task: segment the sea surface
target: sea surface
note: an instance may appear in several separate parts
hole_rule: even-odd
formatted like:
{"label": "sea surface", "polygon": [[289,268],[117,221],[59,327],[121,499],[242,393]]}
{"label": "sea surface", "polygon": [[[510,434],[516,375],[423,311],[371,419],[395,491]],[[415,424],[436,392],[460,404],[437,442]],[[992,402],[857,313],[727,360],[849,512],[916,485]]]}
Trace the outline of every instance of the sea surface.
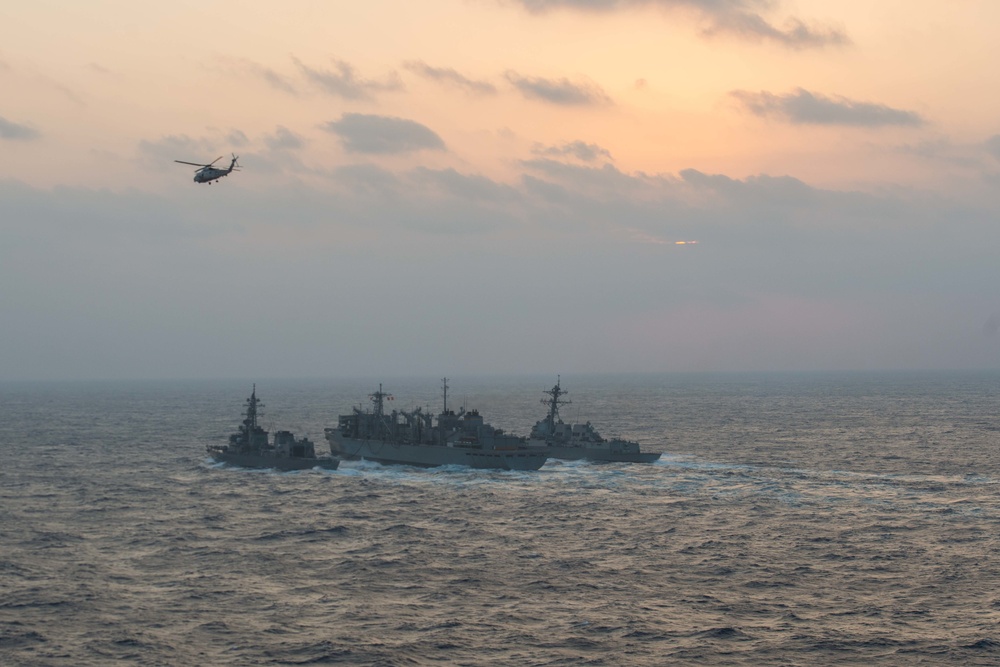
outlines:
{"label": "sea surface", "polygon": [[[623,435],[664,456],[648,466],[550,461],[537,472],[480,471],[459,467],[426,470],[349,461],[336,471],[273,472],[218,466],[205,455],[205,445],[223,443],[239,423],[250,381],[196,381],[0,384],[0,664],[5,665],[791,665],[1000,665],[1000,373],[830,373],[826,374],[563,376],[565,421],[590,421],[606,435]],[[308,435],[326,452],[323,430],[383,382],[398,408],[440,408],[439,379],[257,380],[266,427]],[[539,402],[555,377],[452,378],[449,404],[479,409],[492,425],[525,434],[547,408]]]}

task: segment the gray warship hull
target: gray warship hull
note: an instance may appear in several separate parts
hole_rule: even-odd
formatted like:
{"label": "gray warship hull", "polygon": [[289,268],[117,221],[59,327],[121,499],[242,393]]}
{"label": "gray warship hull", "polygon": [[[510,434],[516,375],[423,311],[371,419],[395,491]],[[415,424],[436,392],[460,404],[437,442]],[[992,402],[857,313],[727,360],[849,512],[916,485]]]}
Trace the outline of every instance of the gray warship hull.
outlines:
{"label": "gray warship hull", "polygon": [[327,438],[331,445],[331,453],[339,458],[351,460],[367,460],[384,464],[407,465],[427,468],[451,465],[460,465],[480,469],[520,470],[531,471],[540,469],[550,455],[545,448],[538,451],[491,449],[482,449],[458,446],[423,444],[401,444],[378,440],[364,440],[344,437],[332,429],[328,429]]}
{"label": "gray warship hull", "polygon": [[661,457],[661,453],[655,452],[616,452],[606,448],[541,445],[547,448],[549,457],[561,460],[586,460],[596,462],[651,463],[656,461]]}
{"label": "gray warship hull", "polygon": [[228,445],[210,445],[206,447],[207,452],[215,461],[245,468],[272,469],[284,471],[310,469],[318,467],[326,469],[337,469],[340,460],[325,456],[317,456],[314,444],[307,438],[296,439],[292,432],[285,430],[277,431],[274,435],[273,443],[269,441],[269,433],[258,423],[259,409],[263,405],[256,395],[256,387],[254,383],[252,395],[246,401],[245,419],[241,423],[236,434],[230,436]]}
{"label": "gray warship hull", "polygon": [[338,459],[327,457],[306,458],[263,455],[244,453],[227,452],[220,449],[209,452],[213,459],[218,462],[246,468],[265,469],[274,469],[282,471],[305,470],[312,469],[317,467],[330,470],[336,470],[340,464]]}
{"label": "gray warship hull", "polygon": [[650,463],[657,461],[662,455],[657,452],[642,452],[639,443],[616,437],[610,438],[603,438],[591,423],[565,423],[559,417],[559,406],[571,403],[562,398],[567,392],[561,388],[559,380],[552,389],[543,392],[551,397],[541,402],[549,406],[548,414],[534,425],[527,444],[534,447],[547,447],[550,457],[563,460],[587,460],[597,462]]}

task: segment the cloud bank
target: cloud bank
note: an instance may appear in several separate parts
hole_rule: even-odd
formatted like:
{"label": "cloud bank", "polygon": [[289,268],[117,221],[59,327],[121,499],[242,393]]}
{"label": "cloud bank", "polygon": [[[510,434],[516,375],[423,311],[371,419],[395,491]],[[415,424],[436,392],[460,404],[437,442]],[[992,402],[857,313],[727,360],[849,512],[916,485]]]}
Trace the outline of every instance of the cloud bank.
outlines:
{"label": "cloud bank", "polygon": [[505,77],[524,97],[561,106],[598,106],[611,104],[612,100],[599,86],[590,82],[579,82],[575,83],[566,78],[556,79],[523,76],[513,71],[507,71]]}
{"label": "cloud bank", "polygon": [[998,160],[1000,160],[1000,135],[994,135],[984,142],[984,147],[988,153]]}
{"label": "cloud bank", "polygon": [[280,125],[276,127],[275,133],[264,138],[265,144],[272,150],[296,150],[302,148],[305,144],[304,140],[299,136],[284,126]]}
{"label": "cloud bank", "polygon": [[340,120],[326,123],[323,128],[339,137],[347,151],[355,153],[380,154],[395,154],[423,150],[445,150],[445,144],[437,134],[427,127],[413,120],[394,117],[356,113],[345,113]]}
{"label": "cloud bank", "polygon": [[[132,190],[40,189],[0,180],[0,280],[9,287],[0,294],[7,354],[0,353],[0,373],[7,377],[243,377],[246,357],[258,360],[253,372],[272,377],[363,374],[536,372],[541,368],[572,368],[574,372],[993,366],[1000,364],[1000,349],[974,346],[985,319],[996,310],[994,257],[983,249],[1000,245],[997,208],[901,191],[875,194],[818,188],[791,177],[760,175],[743,179],[690,169],[668,174],[627,173],[608,164],[598,167],[537,158],[523,163],[520,178],[510,184],[451,169],[388,170],[370,164],[341,167],[331,176],[342,188],[275,187],[248,170],[224,187],[199,189],[178,178],[176,189],[162,196]],[[252,270],[256,267],[289,266],[289,271]],[[232,330],[253,330],[254,336],[232,337]],[[273,316],[260,317],[262,303]],[[693,238],[697,246],[675,246]]]}
{"label": "cloud bank", "polygon": [[868,127],[901,126],[919,127],[925,123],[924,119],[916,112],[893,108],[882,104],[855,101],[844,97],[829,97],[800,88],[796,92],[778,95],[766,91],[756,92],[737,90],[729,94],[740,103],[745,110],[760,117],[775,118],[796,124],[837,125]]}
{"label": "cloud bank", "polygon": [[392,72],[380,80],[367,79],[360,77],[355,67],[346,61],[338,60],[333,61],[334,69],[330,70],[315,68],[308,66],[297,59],[293,59],[302,74],[312,83],[328,94],[348,100],[369,100],[379,93],[401,91],[404,87],[402,81],[396,72]]}
{"label": "cloud bank", "polygon": [[486,81],[476,80],[471,79],[450,68],[433,67],[421,61],[408,61],[403,65],[408,70],[422,77],[447,85],[458,88],[473,95],[491,95],[497,92],[496,86]]}
{"label": "cloud bank", "polygon": [[611,153],[606,149],[594,143],[588,143],[580,140],[576,140],[559,145],[552,145],[548,146],[537,144],[532,148],[532,153],[538,156],[556,158],[572,158],[584,162],[593,162],[601,159],[612,160]]}
{"label": "cloud bank", "polygon": [[763,15],[771,10],[775,3],[768,0],[517,0],[519,4],[532,13],[539,14],[558,9],[598,12],[607,12],[642,7],[655,7],[665,10],[693,11],[706,21],[707,25],[702,32],[705,36],[728,35],[751,41],[768,41],[790,49],[822,48],[849,44],[850,40],[843,30],[829,26],[811,26],[800,19],[793,17],[788,19],[783,28],[777,27]]}
{"label": "cloud bank", "polygon": [[0,139],[19,141],[29,141],[38,139],[42,136],[39,131],[27,125],[20,124],[0,117]]}

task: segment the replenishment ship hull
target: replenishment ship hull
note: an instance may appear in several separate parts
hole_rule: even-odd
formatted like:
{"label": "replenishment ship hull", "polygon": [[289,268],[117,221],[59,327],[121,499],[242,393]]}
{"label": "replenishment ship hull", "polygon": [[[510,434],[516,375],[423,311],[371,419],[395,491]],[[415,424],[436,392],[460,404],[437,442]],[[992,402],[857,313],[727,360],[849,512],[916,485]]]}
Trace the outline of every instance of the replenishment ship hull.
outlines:
{"label": "replenishment ship hull", "polygon": [[331,451],[339,457],[349,460],[367,460],[385,464],[407,465],[427,468],[450,465],[460,465],[481,469],[526,470],[537,470],[543,466],[549,455],[547,451],[505,450],[490,449],[486,450],[456,446],[421,444],[404,444],[381,441],[368,441],[340,437],[335,429],[327,429],[327,438],[331,445]]}
{"label": "replenishment ship hull", "polygon": [[420,408],[410,411],[385,412],[385,402],[394,398],[380,389],[368,397],[373,405],[371,410],[353,409],[352,414],[339,416],[338,427],[324,429],[334,457],[355,460],[364,459],[381,463],[429,467],[459,465],[482,469],[523,470],[539,470],[548,458],[548,448],[529,448],[525,438],[507,434],[486,423],[476,410],[455,412],[447,408],[447,378],[444,382],[444,408],[435,421],[430,414],[424,414]]}
{"label": "replenishment ship hull", "polygon": [[544,392],[551,397],[541,402],[549,406],[548,414],[533,427],[529,440],[529,445],[548,448],[549,457],[562,460],[586,460],[600,462],[650,463],[658,460],[662,454],[655,452],[642,452],[638,443],[618,438],[607,439],[601,436],[589,422],[581,424],[565,424],[559,417],[559,406],[571,403],[562,398],[567,392],[561,389],[559,380],[552,389]]}

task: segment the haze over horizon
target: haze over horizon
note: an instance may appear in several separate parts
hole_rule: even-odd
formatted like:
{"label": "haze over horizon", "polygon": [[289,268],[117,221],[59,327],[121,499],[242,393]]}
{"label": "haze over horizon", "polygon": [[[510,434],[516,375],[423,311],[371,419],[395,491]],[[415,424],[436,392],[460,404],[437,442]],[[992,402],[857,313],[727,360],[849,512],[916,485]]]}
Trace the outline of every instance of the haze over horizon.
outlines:
{"label": "haze over horizon", "polygon": [[[1000,48],[994,36],[1000,4],[979,0],[952,3],[791,0],[378,0],[360,5],[303,0],[282,3],[188,0],[153,6],[116,0],[49,0],[0,8],[0,379],[295,377],[766,370],[1000,369],[1000,195]],[[172,161],[206,162],[235,152],[245,169],[210,186],[192,183],[193,168]]]}

